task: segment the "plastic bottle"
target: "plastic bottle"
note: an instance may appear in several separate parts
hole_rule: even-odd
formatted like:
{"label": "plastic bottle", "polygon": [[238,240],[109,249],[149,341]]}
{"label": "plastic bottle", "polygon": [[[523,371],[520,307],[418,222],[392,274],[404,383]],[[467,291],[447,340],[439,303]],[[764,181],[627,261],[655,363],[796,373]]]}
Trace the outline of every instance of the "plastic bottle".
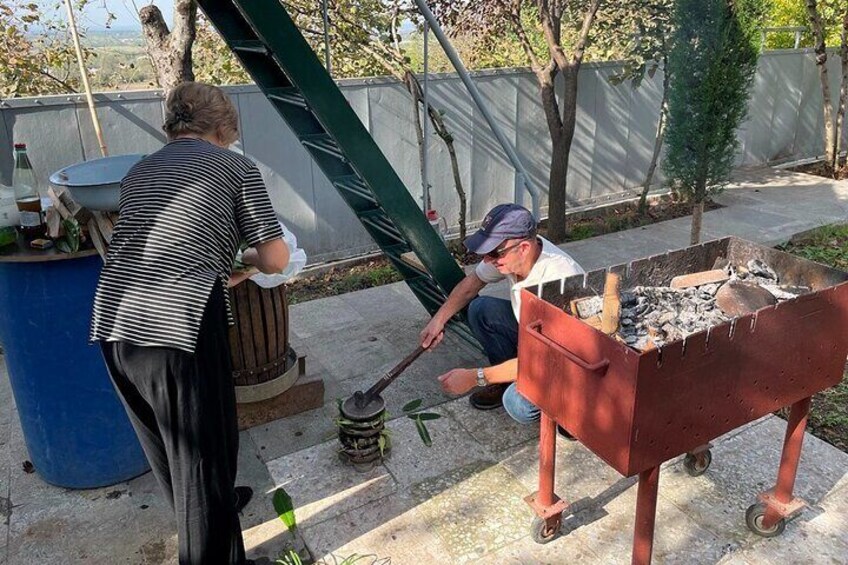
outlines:
{"label": "plastic bottle", "polygon": [[19,217],[19,213],[17,208],[14,189],[11,187],[0,184],[0,248],[15,242],[17,238],[17,228],[20,222]]}
{"label": "plastic bottle", "polygon": [[433,228],[444,242],[446,240],[447,232],[447,223],[445,219],[439,216],[436,210],[431,209],[426,211],[426,214],[428,221]]}
{"label": "plastic bottle", "polygon": [[22,236],[27,240],[43,237],[46,233],[46,226],[44,222],[41,199],[37,189],[37,182],[30,162],[26,152],[26,144],[16,143],[14,147],[15,166],[13,172],[13,185],[15,193],[15,198],[20,217],[20,225],[19,230]]}

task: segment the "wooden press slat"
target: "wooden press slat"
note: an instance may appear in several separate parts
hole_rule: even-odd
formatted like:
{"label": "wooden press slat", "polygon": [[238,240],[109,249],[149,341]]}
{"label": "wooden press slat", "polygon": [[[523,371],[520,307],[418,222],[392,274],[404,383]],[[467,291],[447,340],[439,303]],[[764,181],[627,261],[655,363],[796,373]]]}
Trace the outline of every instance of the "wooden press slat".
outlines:
{"label": "wooden press slat", "polygon": [[236,372],[245,368],[245,363],[241,345],[240,334],[240,326],[241,318],[238,311],[239,297],[243,284],[230,289],[230,305],[234,321],[234,325],[229,328],[229,338],[233,368]]}
{"label": "wooden press slat", "polygon": [[276,288],[270,289],[261,289],[262,310],[266,328],[266,340],[268,352],[268,359],[273,360],[277,358],[279,354],[277,344],[277,338],[276,317],[274,309],[274,303],[273,296],[276,292]]}
{"label": "wooden press slat", "polygon": [[[253,283],[246,281],[241,284],[237,287],[240,291],[238,305],[238,309],[240,321],[239,328],[239,337],[244,358],[244,366],[246,370],[257,366],[256,357],[252,341],[253,329],[250,304],[248,296],[248,286]],[[251,382],[243,382],[239,384],[253,384]],[[249,379],[242,380],[249,381]]]}
{"label": "wooden press slat", "polygon": [[[255,368],[269,362],[266,343],[266,330],[263,318],[262,307],[263,309],[260,293],[261,288],[253,282],[249,281],[245,283],[248,287],[250,306],[250,313],[252,324],[253,348],[255,352],[256,360]],[[257,384],[262,381],[261,376],[263,375],[253,374],[250,384]]]}
{"label": "wooden press slat", "polygon": [[277,330],[277,344],[278,350],[282,356],[287,353],[289,340],[288,306],[286,296],[285,285],[280,285],[274,295],[276,324]]}

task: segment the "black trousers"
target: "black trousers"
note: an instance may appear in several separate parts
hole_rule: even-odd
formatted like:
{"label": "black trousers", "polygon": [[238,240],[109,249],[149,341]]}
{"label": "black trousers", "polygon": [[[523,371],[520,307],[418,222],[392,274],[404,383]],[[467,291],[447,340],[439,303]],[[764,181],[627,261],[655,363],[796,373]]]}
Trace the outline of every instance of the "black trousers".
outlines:
{"label": "black trousers", "polygon": [[124,342],[101,342],[102,352],[110,375],[126,410],[155,476],[175,514],[178,530],[180,565],[241,564],[245,560],[243,540],[235,502],[234,488],[237,467],[238,435],[235,401],[223,291],[217,283],[205,310],[195,353],[161,347],[144,347]]}

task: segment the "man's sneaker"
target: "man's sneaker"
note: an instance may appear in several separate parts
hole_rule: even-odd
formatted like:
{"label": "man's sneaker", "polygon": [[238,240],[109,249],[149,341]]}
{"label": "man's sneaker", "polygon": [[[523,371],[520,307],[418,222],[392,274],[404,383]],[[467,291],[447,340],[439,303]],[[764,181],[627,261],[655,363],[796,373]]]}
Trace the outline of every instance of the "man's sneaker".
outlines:
{"label": "man's sneaker", "polygon": [[238,486],[234,488],[235,494],[235,507],[237,512],[241,513],[244,508],[245,508],[252,498],[253,494],[253,488],[246,486]]}
{"label": "man's sneaker", "polygon": [[469,398],[469,402],[475,409],[482,410],[491,410],[502,406],[502,397],[509,384],[492,384],[485,387],[472,393]]}

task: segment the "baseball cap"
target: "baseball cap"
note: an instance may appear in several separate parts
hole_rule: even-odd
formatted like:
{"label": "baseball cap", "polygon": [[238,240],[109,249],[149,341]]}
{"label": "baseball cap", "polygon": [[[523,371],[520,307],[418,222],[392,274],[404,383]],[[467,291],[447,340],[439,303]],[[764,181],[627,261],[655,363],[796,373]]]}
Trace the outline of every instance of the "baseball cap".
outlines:
{"label": "baseball cap", "polygon": [[490,252],[496,248],[504,241],[510,239],[528,238],[536,228],[536,222],[529,210],[519,205],[510,203],[496,206],[485,217],[479,230],[464,240],[465,247],[471,252],[482,255]]}

